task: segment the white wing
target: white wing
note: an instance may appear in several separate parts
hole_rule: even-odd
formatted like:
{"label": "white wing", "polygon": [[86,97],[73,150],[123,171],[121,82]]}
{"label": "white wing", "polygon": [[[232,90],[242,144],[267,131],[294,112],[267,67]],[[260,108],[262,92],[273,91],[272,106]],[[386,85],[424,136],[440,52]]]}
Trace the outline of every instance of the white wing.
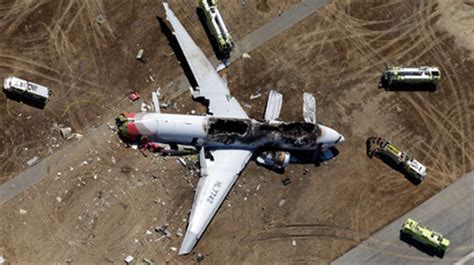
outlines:
{"label": "white wing", "polygon": [[209,102],[208,108],[208,112],[218,117],[239,118],[248,118],[247,114],[242,108],[235,98],[230,95],[227,85],[214,68],[205,55],[192,39],[183,26],[169,7],[167,3],[163,3],[167,18],[174,30],[174,34],[192,71],[194,77],[197,82],[198,86],[193,93],[193,97],[198,98],[202,97]]}
{"label": "white wing", "polygon": [[247,150],[217,150],[211,152],[214,159],[214,161],[204,158],[204,147],[200,152],[201,176],[197,186],[192,208],[187,230],[179,252],[180,255],[187,254],[192,250],[197,241],[201,236],[234,184],[238,176],[252,156],[252,152]]}
{"label": "white wing", "polygon": [[281,110],[283,98],[282,94],[279,93],[273,90],[271,90],[268,97],[266,109],[265,114],[265,120],[270,121],[276,120],[279,117]]}

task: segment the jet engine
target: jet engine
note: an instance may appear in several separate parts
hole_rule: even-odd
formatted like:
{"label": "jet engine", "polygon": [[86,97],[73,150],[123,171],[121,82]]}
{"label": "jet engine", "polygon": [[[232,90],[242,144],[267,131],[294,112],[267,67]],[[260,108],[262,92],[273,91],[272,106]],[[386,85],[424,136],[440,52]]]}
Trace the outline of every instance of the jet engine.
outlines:
{"label": "jet engine", "polygon": [[289,163],[290,161],[290,154],[289,152],[281,151],[272,151],[270,152],[263,152],[256,158],[256,162],[259,164],[275,169],[280,170],[284,169]]}

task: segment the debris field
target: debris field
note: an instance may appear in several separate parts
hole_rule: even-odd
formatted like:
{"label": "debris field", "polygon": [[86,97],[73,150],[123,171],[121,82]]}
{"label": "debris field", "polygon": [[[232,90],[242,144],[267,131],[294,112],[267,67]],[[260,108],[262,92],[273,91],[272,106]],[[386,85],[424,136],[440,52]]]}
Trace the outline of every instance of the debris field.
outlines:
{"label": "debris field", "polygon": [[[474,35],[472,31],[474,6],[472,1],[418,0],[382,1],[334,0],[265,44],[247,53],[220,73],[227,76],[230,90],[251,118],[262,118],[268,93],[272,89],[283,94],[282,119],[286,121],[303,121],[303,92],[316,95],[318,122],[336,129],[347,139],[338,147],[339,155],[328,163],[291,165],[281,175],[250,162],[191,255],[177,256],[177,250],[181,243],[199,174],[198,156],[167,157],[126,147],[117,135],[113,120],[124,111],[140,111],[142,103],[151,104],[151,92],[160,88],[162,112],[203,114],[206,108],[176,87],[183,70],[160,24],[165,12],[158,1],[6,1],[0,3],[0,77],[15,76],[48,86],[54,92],[42,110],[0,95],[0,184],[5,182],[52,154],[63,152],[59,164],[38,183],[0,206],[0,259],[8,263],[180,263],[240,264],[284,263],[328,263],[355,246],[392,220],[420,204],[474,168],[474,88],[469,78],[474,71]],[[221,2],[220,10],[236,42],[296,5],[301,1],[245,0]],[[427,167],[427,178],[419,185],[414,185],[402,175],[379,160],[367,158],[365,140],[374,134],[392,140]],[[386,91],[377,87],[385,65],[432,65],[440,68],[442,75],[436,91]],[[211,58],[212,48],[196,13],[197,1],[181,0],[169,4],[203,51]],[[140,98],[133,102],[129,97],[132,92],[139,92]]]}

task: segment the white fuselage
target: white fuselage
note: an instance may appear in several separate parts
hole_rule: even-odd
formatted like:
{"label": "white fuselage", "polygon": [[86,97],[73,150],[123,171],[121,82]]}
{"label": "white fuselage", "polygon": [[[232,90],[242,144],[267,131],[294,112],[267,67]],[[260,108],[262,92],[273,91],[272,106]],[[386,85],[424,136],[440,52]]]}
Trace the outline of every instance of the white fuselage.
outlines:
{"label": "white fuselage", "polygon": [[329,127],[302,122],[288,123],[276,121],[268,122],[263,122],[251,119],[216,118],[207,116],[153,113],[138,113],[128,116],[126,125],[119,125],[119,130],[125,131],[127,129],[128,138],[143,141],[183,144],[216,148],[233,148],[253,150],[260,148],[271,150],[315,150],[319,147],[330,147],[344,140],[343,136]]}

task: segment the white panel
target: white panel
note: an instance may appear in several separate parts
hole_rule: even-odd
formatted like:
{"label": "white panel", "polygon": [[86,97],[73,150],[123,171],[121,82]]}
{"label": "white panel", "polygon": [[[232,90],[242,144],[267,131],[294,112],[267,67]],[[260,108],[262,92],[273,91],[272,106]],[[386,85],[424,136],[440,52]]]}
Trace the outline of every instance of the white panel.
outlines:
{"label": "white panel", "polygon": [[279,93],[273,90],[271,90],[269,94],[266,108],[265,113],[265,120],[270,121],[275,120],[279,117],[281,110],[283,98],[283,96]]}
{"label": "white panel", "polygon": [[305,92],[303,96],[304,101],[303,110],[303,115],[304,119],[306,122],[316,124],[316,103],[315,98],[311,93],[307,93]]}

